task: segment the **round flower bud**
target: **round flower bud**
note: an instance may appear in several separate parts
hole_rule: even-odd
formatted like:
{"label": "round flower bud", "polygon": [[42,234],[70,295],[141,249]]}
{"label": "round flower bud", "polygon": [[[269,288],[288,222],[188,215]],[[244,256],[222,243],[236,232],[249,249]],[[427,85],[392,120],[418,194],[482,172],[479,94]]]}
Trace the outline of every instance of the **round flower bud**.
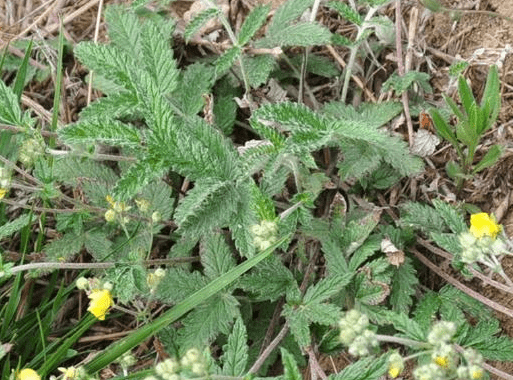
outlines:
{"label": "round flower bud", "polygon": [[438,345],[443,342],[447,342],[451,340],[456,331],[456,326],[453,322],[447,321],[440,321],[433,325],[428,335],[428,342],[433,345]]}
{"label": "round flower bud", "polygon": [[103,289],[105,289],[109,291],[112,291],[113,289],[113,284],[110,282],[105,282],[103,285]]}
{"label": "round flower bud", "polygon": [[105,212],[104,217],[107,222],[114,222],[114,221],[116,217],[116,212],[112,209],[110,209]]}
{"label": "round flower bud", "polygon": [[76,281],[76,285],[78,289],[83,290],[84,290],[88,289],[89,285],[89,281],[85,278],[83,277],[79,277]]}
{"label": "round flower bud", "polygon": [[154,213],[153,211],[151,218],[153,223],[157,223],[161,221],[162,220],[162,216],[160,212],[156,211]]}

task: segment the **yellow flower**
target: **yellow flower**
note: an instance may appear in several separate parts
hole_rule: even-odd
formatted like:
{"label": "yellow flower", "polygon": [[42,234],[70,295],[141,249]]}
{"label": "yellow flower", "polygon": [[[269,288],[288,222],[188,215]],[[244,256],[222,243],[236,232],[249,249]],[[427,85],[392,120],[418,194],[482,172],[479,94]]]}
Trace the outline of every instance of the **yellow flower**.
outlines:
{"label": "yellow flower", "polygon": [[18,380],[41,380],[41,378],[37,373],[37,372],[31,369],[27,368],[25,368],[18,372],[16,378]]}
{"label": "yellow flower", "polygon": [[445,356],[436,356],[433,360],[435,364],[436,364],[440,367],[444,368],[448,368],[449,366],[449,358]]}
{"label": "yellow flower", "polygon": [[486,236],[490,237],[495,239],[497,235],[501,230],[501,225],[497,224],[494,218],[486,213],[480,213],[471,215],[470,223],[471,223],[470,229],[470,233],[477,238],[482,238]]}
{"label": "yellow flower", "polygon": [[395,378],[400,374],[402,370],[401,368],[397,366],[392,364],[389,368],[388,371],[388,373],[391,378]]}
{"label": "yellow flower", "polygon": [[91,299],[90,304],[87,310],[91,312],[94,316],[100,320],[105,320],[105,316],[109,308],[114,305],[113,299],[111,294],[109,290],[105,289],[99,290],[101,289],[93,289],[91,293],[87,296]]}
{"label": "yellow flower", "polygon": [[8,193],[9,189],[1,188],[0,189],[0,199],[3,199],[7,193]]}

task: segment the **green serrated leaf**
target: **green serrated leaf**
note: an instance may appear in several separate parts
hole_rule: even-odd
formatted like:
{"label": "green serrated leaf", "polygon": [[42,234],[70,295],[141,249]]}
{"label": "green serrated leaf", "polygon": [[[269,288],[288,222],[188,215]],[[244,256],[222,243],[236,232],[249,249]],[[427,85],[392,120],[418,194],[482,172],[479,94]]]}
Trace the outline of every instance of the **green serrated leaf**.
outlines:
{"label": "green serrated leaf", "polygon": [[369,357],[361,358],[356,362],[346,367],[338,373],[333,375],[330,375],[329,380],[377,380],[384,375],[388,368],[388,353],[377,358]]}
{"label": "green serrated leaf", "polygon": [[288,0],[281,5],[276,11],[268,27],[266,35],[270,36],[274,36],[278,34],[282,33],[283,29],[289,25],[292,21],[296,19],[303,14],[305,10],[313,4],[314,0]]}
{"label": "green serrated leaf", "polygon": [[349,273],[342,275],[331,275],[321,280],[316,284],[309,287],[303,298],[303,302],[306,304],[313,303],[318,303],[322,302],[326,300],[344,288],[350,282],[353,275]]}
{"label": "green serrated leaf", "polygon": [[342,17],[356,25],[361,26],[363,21],[361,16],[358,12],[353,9],[348,5],[342,2],[334,1],[329,1],[327,4],[328,7],[337,11]]}
{"label": "green serrated leaf", "polygon": [[118,5],[109,5],[105,11],[105,18],[107,23],[109,39],[118,49],[122,49],[128,54],[140,54],[140,35],[141,25],[135,13],[127,11],[126,7]]}
{"label": "green serrated leaf", "polygon": [[190,40],[192,36],[198,32],[204,24],[205,24],[210,20],[215,17],[219,14],[219,8],[208,8],[198,13],[187,25],[184,32],[184,38],[187,43]]}
{"label": "green serrated leaf", "polygon": [[22,113],[19,104],[17,100],[17,96],[12,89],[5,85],[5,83],[0,79],[0,123],[11,125],[23,125],[22,120]]}
{"label": "green serrated leaf", "polygon": [[204,275],[209,279],[214,279],[229,271],[231,269],[236,265],[235,260],[229,247],[223,235],[219,233],[215,233],[205,238],[204,242],[200,247],[201,262],[204,267]]}
{"label": "green serrated leaf", "polygon": [[253,57],[243,55],[243,62],[244,66],[247,71],[248,79],[249,83],[252,88],[256,88],[267,82],[268,79],[273,69],[277,66],[275,57],[268,54],[264,54]]}
{"label": "green serrated leaf", "polygon": [[432,202],[435,208],[439,213],[453,233],[458,234],[465,231],[468,229],[464,219],[462,213],[458,211],[455,207],[449,204],[438,199],[434,199]]}
{"label": "green serrated leaf", "polygon": [[13,220],[6,223],[0,227],[0,239],[2,239],[13,234],[14,233],[19,231],[23,228],[27,226],[27,224],[33,219],[30,213],[26,213]]}
{"label": "green serrated leaf", "polygon": [[305,312],[304,312],[299,308],[295,308],[287,304],[283,306],[282,315],[287,318],[291,331],[296,341],[300,347],[304,347],[309,345],[311,341],[309,325],[309,321]]}
{"label": "green serrated leaf", "polygon": [[413,297],[416,292],[417,286],[419,283],[417,271],[412,264],[412,260],[406,257],[404,263],[394,270],[394,273],[392,278],[390,298],[389,299],[394,311],[401,313],[408,314],[413,303]]}
{"label": "green serrated leaf", "polygon": [[158,86],[161,94],[167,94],[175,90],[177,86],[179,70],[177,68],[176,62],[173,56],[173,51],[169,43],[169,36],[164,35],[153,23],[146,23],[143,29],[141,42],[144,64],[148,72],[154,81]]}
{"label": "green serrated leaf", "polygon": [[96,100],[86,107],[80,112],[80,116],[81,120],[86,119],[98,118],[99,115],[108,115],[109,120],[110,119],[133,118],[142,114],[137,98],[133,93],[125,92],[120,93],[114,94]]}
{"label": "green serrated leaf", "polygon": [[221,293],[213,296],[197,307],[182,319],[183,326],[178,332],[177,344],[184,350],[190,347],[201,347],[207,344],[219,334],[228,334],[230,330],[230,326],[233,320],[241,315],[238,308],[239,304],[235,297],[227,293]]}
{"label": "green serrated leaf", "polygon": [[234,63],[240,56],[242,51],[240,47],[234,46],[221,55],[214,63],[215,70],[215,74],[216,78],[220,78],[222,76],[231,68]]}
{"label": "green serrated leaf", "polygon": [[248,349],[247,340],[248,338],[245,325],[241,318],[237,318],[235,322],[231,333],[228,337],[227,344],[223,346],[223,355],[221,359],[223,366],[222,374],[229,376],[242,376],[245,372],[248,359]]}
{"label": "green serrated leaf", "polygon": [[256,47],[274,47],[278,46],[282,47],[291,46],[301,46],[308,47],[306,46],[324,45],[330,43],[332,33],[325,27],[315,23],[304,22],[302,23],[293,24],[281,29],[278,34],[271,34],[268,32],[266,37],[256,43]]}
{"label": "green serrated leaf", "polygon": [[247,17],[242,26],[238,35],[238,43],[240,47],[241,47],[248,43],[249,41],[260,28],[262,26],[266,19],[270,9],[270,5],[258,5],[253,9]]}
{"label": "green serrated leaf", "polygon": [[408,337],[412,339],[420,341],[424,341],[426,338],[427,331],[421,328],[418,322],[414,320],[409,318],[406,314],[396,312],[388,311],[385,313],[386,317],[391,324],[399,331],[403,333]]}
{"label": "green serrated leaf", "polygon": [[237,201],[238,195],[235,189],[232,181],[222,181],[211,179],[197,180],[194,188],[188,192],[187,196],[178,204],[175,213],[175,219],[180,228],[193,235],[206,233],[213,228],[225,226],[228,222],[231,216],[237,209]]}
{"label": "green serrated leaf", "polygon": [[102,75],[106,78],[112,80],[117,84],[122,86],[127,89],[132,90],[134,86],[131,70],[137,66],[132,57],[123,51],[111,45],[96,44],[92,42],[80,42],[74,49],[74,53],[77,58],[88,67],[97,73]]}
{"label": "green serrated leaf", "polygon": [[283,367],[284,367],[284,371],[283,380],[302,380],[302,377],[296,361],[291,353],[288,352],[285,348],[281,347],[280,349]]}
{"label": "green serrated leaf", "polygon": [[138,130],[132,126],[115,120],[103,119],[89,119],[69,125],[59,130],[59,138],[64,142],[70,144],[84,144],[101,142],[108,145],[117,146],[131,146],[135,147],[140,145],[142,139]]}
{"label": "green serrated leaf", "polygon": [[288,293],[298,289],[297,283],[289,269],[285,267],[277,257],[273,256],[263,261],[250,273],[241,279],[240,286],[245,290],[256,295],[255,299],[259,301],[268,300],[274,302],[280,297]]}

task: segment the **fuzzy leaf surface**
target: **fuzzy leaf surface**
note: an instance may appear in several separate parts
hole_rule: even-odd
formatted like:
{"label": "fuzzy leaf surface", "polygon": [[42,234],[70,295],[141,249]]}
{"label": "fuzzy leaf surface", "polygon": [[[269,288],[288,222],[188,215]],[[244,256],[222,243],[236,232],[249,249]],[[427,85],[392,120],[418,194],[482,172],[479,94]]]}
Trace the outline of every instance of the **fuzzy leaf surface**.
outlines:
{"label": "fuzzy leaf surface", "polygon": [[248,338],[246,328],[242,319],[241,318],[237,318],[233,326],[231,334],[228,337],[227,344],[223,346],[223,355],[221,359],[223,363],[223,374],[229,376],[242,376],[245,372],[248,359],[248,352],[249,348],[247,344],[247,340]]}

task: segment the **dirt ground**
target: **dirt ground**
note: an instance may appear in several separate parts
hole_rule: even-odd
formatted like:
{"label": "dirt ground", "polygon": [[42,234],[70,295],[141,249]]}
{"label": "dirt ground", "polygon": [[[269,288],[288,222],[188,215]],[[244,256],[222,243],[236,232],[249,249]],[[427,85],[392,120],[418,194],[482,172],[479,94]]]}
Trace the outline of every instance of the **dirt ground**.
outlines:
{"label": "dirt ground", "polygon": [[[471,183],[467,183],[457,200],[476,204],[485,211],[494,213],[504,226],[508,236],[513,236],[513,99],[513,33],[513,21],[478,13],[465,13],[456,21],[448,12],[432,13],[416,1],[402,1],[403,41],[407,41],[407,32],[412,20],[416,20],[415,33],[412,42],[412,57],[411,68],[430,74],[434,93],[425,95],[427,101],[433,105],[440,104],[442,91],[451,95],[456,89],[448,82],[448,68],[457,58],[471,62],[465,73],[478,99],[482,94],[489,66],[501,61],[500,77],[502,85],[502,108],[497,124],[487,135],[483,142],[483,148],[498,143],[506,146],[506,152],[498,165],[479,174]],[[72,43],[94,38],[99,0],[79,1],[0,0],[0,49],[4,48],[9,40],[32,37],[36,39],[53,39],[58,33],[59,15],[63,16],[65,27],[65,37]],[[444,164],[453,157],[450,149],[441,148],[428,158],[430,162],[424,174],[416,179],[417,185],[409,187],[407,197],[425,201],[441,196],[449,201],[455,201],[454,186],[444,172]],[[87,88],[82,79],[86,71],[77,62],[66,61],[65,90],[66,96],[61,114],[63,124],[76,120],[78,112],[86,103]],[[25,94],[24,105],[35,109],[43,118],[48,117],[52,104],[53,82],[48,80],[42,83],[31,83]],[[443,5],[448,8],[497,12],[513,19],[513,0],[444,0]],[[239,25],[249,10],[257,4],[259,0],[232,0],[227,3],[233,25]],[[513,296],[473,282],[472,287],[485,296],[513,310]],[[339,370],[348,364],[348,358],[343,356],[339,358],[321,358],[321,365],[329,372]],[[179,1],[171,6],[170,13],[182,18],[192,5],[193,1]],[[513,339],[513,320],[497,312],[505,332]],[[494,363],[496,367],[513,375],[513,363]],[[102,20],[97,38],[100,42],[106,40],[105,25]],[[504,264],[509,275],[513,277],[513,260],[505,260]],[[341,19],[329,23],[340,23],[338,29],[352,32]],[[349,58],[346,50],[337,48],[337,53],[343,60]],[[320,10],[318,19],[324,22],[329,16],[327,12]],[[394,8],[390,5],[384,13],[394,19]],[[389,70],[388,75],[395,69],[395,65],[389,62],[385,65]],[[284,0],[271,0],[275,9]],[[127,2],[106,0],[104,5]],[[320,53],[332,57],[332,53],[324,49]],[[19,50],[11,48],[13,54],[22,54]],[[373,89],[374,83],[367,83],[367,87]],[[389,193],[384,195],[389,199],[393,196]],[[190,46],[183,49],[197,49]]]}

